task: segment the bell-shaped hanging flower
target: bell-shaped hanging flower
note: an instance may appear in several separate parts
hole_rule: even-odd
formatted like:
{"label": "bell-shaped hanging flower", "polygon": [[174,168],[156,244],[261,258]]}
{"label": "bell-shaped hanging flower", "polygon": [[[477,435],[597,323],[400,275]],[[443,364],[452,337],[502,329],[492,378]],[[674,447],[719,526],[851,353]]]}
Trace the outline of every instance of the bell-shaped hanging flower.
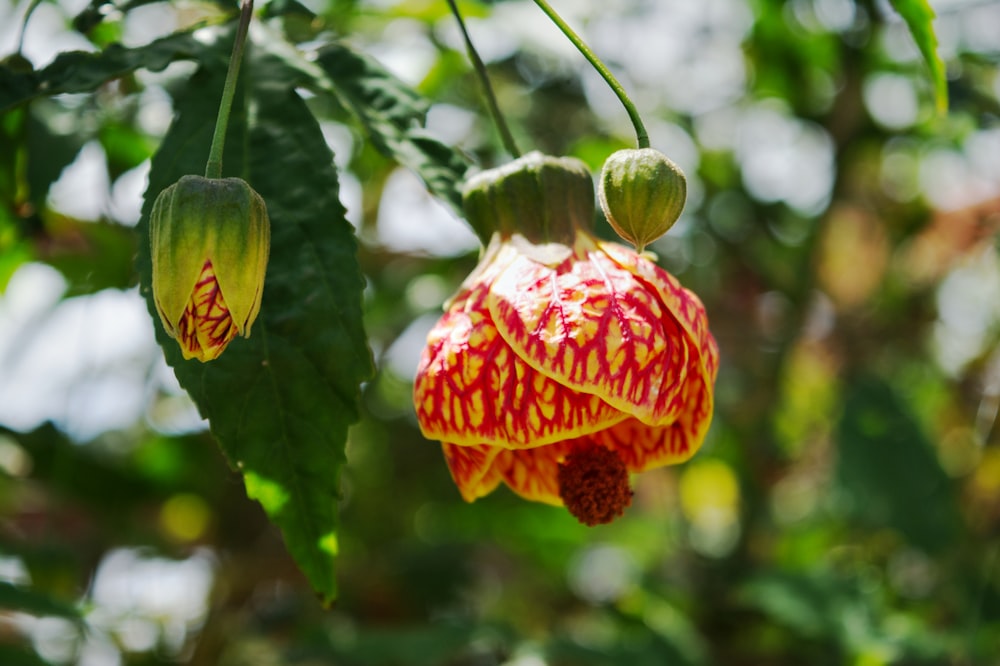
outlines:
{"label": "bell-shaped hanging flower", "polygon": [[244,181],[237,178],[214,179],[197,176],[186,176],[163,190],[155,200],[150,218],[150,239],[152,262],[152,288],[159,316],[167,334],[178,340],[184,358],[205,362],[217,358],[237,333],[247,337],[259,311],[270,244],[270,226],[264,200]]}
{"label": "bell-shaped hanging flower", "polygon": [[527,499],[565,506],[582,522],[591,525],[613,521],[631,502],[629,473],[684,461],[700,447],[711,420],[718,354],[701,301],[650,260],[623,245],[599,241],[589,232],[595,211],[592,178],[583,162],[532,153],[500,168],[481,173],[468,182],[463,195],[467,216],[482,237],[492,238],[479,263],[432,330],[418,368],[414,390],[416,412],[424,436],[441,441],[451,474],[467,502],[488,494],[502,482]]}

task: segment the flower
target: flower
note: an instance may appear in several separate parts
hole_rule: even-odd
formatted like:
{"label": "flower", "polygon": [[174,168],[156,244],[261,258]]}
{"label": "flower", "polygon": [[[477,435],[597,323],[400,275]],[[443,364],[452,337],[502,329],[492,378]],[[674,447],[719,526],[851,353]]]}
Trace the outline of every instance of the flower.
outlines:
{"label": "flower", "polygon": [[477,230],[496,229],[480,261],[430,333],[417,371],[413,399],[423,435],[441,441],[447,463],[464,500],[472,501],[493,491],[502,482],[526,499],[564,506],[585,524],[609,523],[632,501],[627,474],[684,461],[698,450],[711,421],[718,354],[701,301],[646,256],[616,243],[599,241],[587,229],[593,214],[593,185],[584,164],[532,154],[468,182],[465,192],[466,211]]}
{"label": "flower", "polygon": [[184,358],[205,362],[217,358],[237,334],[247,337],[259,311],[269,250],[270,226],[264,201],[246,182],[238,178],[210,179],[197,176],[184,176],[176,183],[163,190],[155,200],[150,218],[150,244],[152,260],[152,289],[159,316],[166,332],[178,341]]}

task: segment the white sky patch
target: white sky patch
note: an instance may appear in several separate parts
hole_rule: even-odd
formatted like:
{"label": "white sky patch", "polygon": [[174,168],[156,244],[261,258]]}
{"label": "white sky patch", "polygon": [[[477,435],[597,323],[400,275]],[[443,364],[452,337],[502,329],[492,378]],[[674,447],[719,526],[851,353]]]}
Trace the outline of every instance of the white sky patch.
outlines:
{"label": "white sky patch", "polygon": [[378,217],[378,243],[396,252],[423,253],[435,256],[454,256],[474,250],[480,245],[477,237],[465,223],[454,216],[439,202],[427,192],[422,182],[409,170],[399,167],[387,179],[383,192]]}
{"label": "white sky patch", "polygon": [[388,24],[384,29],[381,41],[367,46],[365,50],[394,75],[409,85],[414,86],[424,79],[437,59],[437,50],[426,36],[424,25],[418,21],[407,19],[398,19]]}
{"label": "white sky patch", "polygon": [[141,164],[119,176],[111,187],[109,206],[109,214],[115,221],[128,226],[135,226],[140,219],[144,193],[148,185],[148,176],[150,169],[150,160],[145,160]]}
{"label": "white sky patch", "polygon": [[819,214],[827,205],[831,196],[834,178],[834,157],[832,141],[822,128],[790,116],[771,105],[760,104],[747,111],[742,117],[737,149],[737,156],[741,165],[744,183],[753,196],[762,201],[783,201],[803,214],[810,215]]}
{"label": "white sky patch", "polygon": [[419,316],[393,341],[382,359],[383,366],[392,371],[397,377],[409,381],[413,381],[416,375],[416,370],[422,352],[427,343],[427,336],[441,315],[436,312]]}
{"label": "white sky patch", "polygon": [[174,654],[181,650],[189,633],[199,627],[207,612],[208,597],[214,580],[217,561],[209,550],[199,550],[185,560],[175,560],[150,556],[137,549],[117,549],[106,554],[96,572],[90,594],[93,608],[87,615],[87,623],[114,637],[130,650],[145,651],[152,649],[161,641]]}
{"label": "white sky patch", "polygon": [[933,335],[933,349],[939,365],[944,371],[954,376],[960,373],[968,363],[979,356],[1000,319],[1000,268],[994,248],[988,245],[979,255],[964,262],[951,271],[941,283],[937,291],[938,321],[935,325]]}
{"label": "white sky patch", "polygon": [[919,110],[919,102],[916,90],[911,77],[887,73],[879,73],[865,79],[863,87],[863,97],[866,108],[876,122],[889,129],[898,130],[911,126],[918,120]]}
{"label": "white sky patch", "polygon": [[[47,3],[41,3],[32,14],[24,34],[24,46],[22,54],[38,69],[51,63],[59,53],[72,50],[89,51],[96,51],[96,47],[82,35],[67,28],[69,17],[73,17],[86,6],[86,0],[82,3],[78,0],[64,0],[58,5]],[[14,3],[4,2],[0,8],[0,55],[6,55],[15,51],[26,11],[30,3],[23,1],[12,7]]]}
{"label": "white sky patch", "polygon": [[51,187],[49,193],[49,204],[53,209],[71,217],[84,220],[98,220],[108,211],[108,194],[110,186],[104,150],[97,141],[90,141],[84,145],[73,162],[65,168],[59,178]]}
{"label": "white sky patch", "polygon": [[161,353],[154,340],[152,324],[144,303],[136,291],[105,290],[92,295],[59,300],[65,290],[65,282],[59,273],[46,265],[30,263],[18,268],[0,302],[0,422],[16,430],[29,431],[50,420],[77,439],[87,440],[109,430],[129,427],[142,417],[148,398],[145,388],[149,369]]}

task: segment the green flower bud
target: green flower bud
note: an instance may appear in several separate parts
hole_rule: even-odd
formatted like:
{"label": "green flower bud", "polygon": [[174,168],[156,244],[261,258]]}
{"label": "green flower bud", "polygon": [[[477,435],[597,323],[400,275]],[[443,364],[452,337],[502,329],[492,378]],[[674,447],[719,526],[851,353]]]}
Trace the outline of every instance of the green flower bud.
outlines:
{"label": "green flower bud", "polygon": [[463,188],[463,205],[468,220],[485,244],[495,232],[506,238],[517,232],[533,242],[560,242],[571,243],[578,229],[588,230],[592,227],[594,212],[594,194],[592,177],[585,163],[575,158],[549,156],[533,151],[505,165],[476,174],[467,180]]}
{"label": "green flower bud", "polygon": [[620,236],[635,245],[640,252],[651,242],[666,233],[679,217],[686,199],[686,179],[680,168],[662,153],[650,148],[618,150],[605,161],[600,178],[598,192],[600,204],[610,224]]}
{"label": "green flower bud", "polygon": [[217,358],[237,333],[247,337],[259,311],[270,244],[270,225],[264,200],[244,181],[238,178],[212,179],[189,175],[163,190],[155,200],[150,219],[150,244],[152,260],[152,289],[159,316],[166,332],[178,341],[185,359],[196,358],[203,362]]}

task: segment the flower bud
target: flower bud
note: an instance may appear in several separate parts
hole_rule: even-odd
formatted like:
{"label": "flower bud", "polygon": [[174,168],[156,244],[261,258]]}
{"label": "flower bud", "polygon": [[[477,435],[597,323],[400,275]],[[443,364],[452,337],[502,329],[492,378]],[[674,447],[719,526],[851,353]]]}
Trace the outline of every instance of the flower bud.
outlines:
{"label": "flower bud", "polygon": [[608,221],[619,235],[633,244],[641,252],[647,244],[658,238],[668,231],[680,215],[686,199],[686,179],[680,168],[662,153],[650,148],[618,150],[605,161],[599,181],[599,201]]}
{"label": "flower bud", "polygon": [[533,151],[507,164],[476,174],[467,181],[463,188],[463,204],[468,221],[486,245],[495,232],[504,237],[517,233],[534,242],[570,242],[578,230],[592,229],[594,210],[594,197],[592,176],[585,163],[575,158],[549,156]]}
{"label": "flower bud", "polygon": [[150,219],[150,236],[153,293],[159,316],[167,333],[178,341],[185,359],[196,358],[202,362],[216,359],[237,334],[247,337],[259,311],[270,244],[270,227],[265,202],[246,182],[239,178],[212,179],[189,175],[163,190],[155,200]]}

